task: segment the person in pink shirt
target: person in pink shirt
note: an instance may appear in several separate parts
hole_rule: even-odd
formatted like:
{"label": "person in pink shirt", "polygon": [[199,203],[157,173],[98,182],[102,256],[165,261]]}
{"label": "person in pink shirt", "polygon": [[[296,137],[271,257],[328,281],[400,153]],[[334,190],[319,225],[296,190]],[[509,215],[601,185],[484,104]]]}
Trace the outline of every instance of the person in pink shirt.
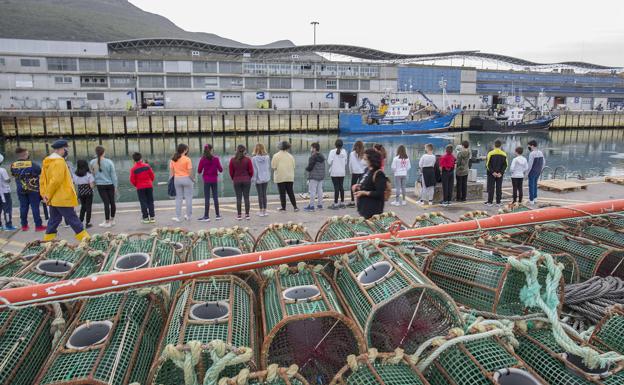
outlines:
{"label": "person in pink shirt", "polygon": [[202,175],[204,187],[204,194],[205,202],[204,215],[198,219],[199,221],[208,222],[210,221],[210,198],[211,194],[214,204],[216,217],[214,218],[218,221],[222,219],[220,215],[218,197],[218,174],[223,172],[223,170],[219,157],[212,154],[213,148],[212,144],[205,144],[203,154],[199,162],[197,173]]}

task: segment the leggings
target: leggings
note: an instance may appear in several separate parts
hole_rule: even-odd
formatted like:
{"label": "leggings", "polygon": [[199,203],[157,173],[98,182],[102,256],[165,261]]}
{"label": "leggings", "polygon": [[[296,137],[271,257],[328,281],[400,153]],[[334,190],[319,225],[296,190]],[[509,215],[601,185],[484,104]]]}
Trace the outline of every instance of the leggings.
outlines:
{"label": "leggings", "polygon": [[105,217],[106,221],[110,220],[115,218],[116,211],[115,196],[115,188],[112,184],[110,185],[97,185],[97,189],[100,196],[102,200],[104,205]]}
{"label": "leggings", "polygon": [[344,202],[344,176],[340,177],[333,177],[334,176],[331,177],[334,189],[334,203],[338,203],[338,199],[340,196],[340,200],[343,204]]}
{"label": "leggings", "polygon": [[91,220],[91,219],[93,196],[91,193],[90,195],[86,195],[82,196],[79,197],[81,207],[80,208],[80,222],[84,222],[85,220],[85,215],[86,217],[86,222],[84,223],[90,224]]}
{"label": "leggings", "polygon": [[267,192],[268,182],[264,182],[266,183],[256,183],[257,194],[258,194],[259,207],[262,211],[267,209]]}
{"label": "leggings", "polygon": [[218,196],[218,192],[217,189],[218,185],[215,181],[214,183],[204,182],[204,192],[205,204],[204,217],[209,217],[210,205],[210,197],[212,191],[212,198],[214,203],[216,216],[219,217],[220,215]]}
{"label": "leggings", "polygon": [[350,194],[351,202],[354,202],[354,195],[352,187],[356,184],[358,183],[363,174],[352,174],[351,177],[351,183]]}
{"label": "leggings", "polygon": [[247,217],[249,215],[250,201],[249,195],[251,183],[249,182],[234,182],[233,186],[235,191],[237,212],[238,216],[241,216],[241,212],[242,200],[244,197],[245,207],[245,213]]}
{"label": "leggings", "polygon": [[277,183],[280,199],[281,207],[284,211],[286,208],[286,196],[287,194],[293,207],[297,210],[297,204],[293,189],[293,182],[283,182]]}
{"label": "leggings", "polygon": [[394,179],[396,191],[396,201],[399,201],[401,194],[404,200],[406,196],[406,190],[407,176],[395,176]]}

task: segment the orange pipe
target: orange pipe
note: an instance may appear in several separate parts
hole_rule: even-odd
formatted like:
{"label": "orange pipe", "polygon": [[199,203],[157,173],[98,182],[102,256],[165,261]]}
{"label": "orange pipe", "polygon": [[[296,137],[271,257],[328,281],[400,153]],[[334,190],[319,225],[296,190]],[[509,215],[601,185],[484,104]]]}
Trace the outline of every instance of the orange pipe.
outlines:
{"label": "orange pipe", "polygon": [[[352,252],[356,249],[356,242],[369,239],[390,239],[393,233],[384,233],[345,240],[313,244],[306,244],[268,251],[250,253],[236,256],[196,261],[124,272],[113,272],[103,275],[9,289],[0,290],[0,309],[10,306],[23,306],[97,295],[147,285],[161,284],[172,281],[188,279],[204,276],[230,273],[286,263],[293,263]],[[394,234],[398,238],[425,237],[441,236],[451,233],[463,233],[491,229],[497,229],[549,222],[586,216],[605,214],[624,210],[624,199],[589,203],[565,207],[552,207],[516,213],[501,214],[482,219],[400,231]]]}

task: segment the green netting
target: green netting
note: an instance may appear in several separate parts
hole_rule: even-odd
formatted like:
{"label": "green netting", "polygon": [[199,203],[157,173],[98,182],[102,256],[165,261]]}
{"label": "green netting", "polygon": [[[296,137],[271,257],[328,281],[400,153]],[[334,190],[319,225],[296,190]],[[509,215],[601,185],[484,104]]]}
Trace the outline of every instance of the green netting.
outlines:
{"label": "green netting", "polygon": [[606,243],[607,243],[615,247],[624,248],[624,233],[618,232],[605,227],[599,226],[588,226],[583,228],[580,235],[586,237]]}
{"label": "green netting", "polygon": [[[299,272],[294,270],[283,274],[277,273],[264,284],[262,292],[263,316],[265,336],[261,362],[264,367],[273,363],[284,366],[297,363],[302,375],[312,383],[328,383],[345,362],[348,354],[358,354],[364,345],[357,327],[347,318],[328,279],[322,273],[316,273],[309,267]],[[292,295],[297,296],[297,292],[310,293],[310,297],[299,297],[297,301],[284,299],[287,290]],[[301,287],[314,286],[308,292]]]}
{"label": "green netting", "polygon": [[594,332],[590,340],[590,343],[605,351],[616,351],[624,355],[624,308],[620,307],[614,307],[609,313],[600,323]]}
{"label": "green netting", "polygon": [[52,316],[48,308],[31,307],[23,309],[0,312],[0,350],[0,384],[29,385],[34,383],[35,376],[41,367],[52,348],[52,335],[50,331],[50,324]]}
{"label": "green netting", "polygon": [[[384,354],[382,359],[378,358],[371,363],[367,354],[356,358],[358,362],[357,370],[352,370],[351,368],[345,367],[341,373],[337,375],[332,384],[361,385],[387,385],[391,384],[410,385],[428,385],[428,383],[413,365],[409,365],[403,360],[398,363],[389,363],[384,360],[390,355]],[[370,366],[366,363],[370,362]]]}
{"label": "green netting", "polygon": [[285,224],[273,224],[268,226],[257,239],[255,246],[255,251],[261,251],[272,250],[291,245],[288,241],[291,240],[294,242],[298,241],[311,242],[312,239],[305,227],[299,224],[295,224],[290,222]]}
{"label": "green netting", "polygon": [[[525,286],[525,277],[523,273],[513,269],[507,264],[507,257],[492,252],[454,243],[449,243],[441,247],[429,258],[425,272],[430,279],[459,303],[476,310],[494,312],[507,315],[523,314],[526,309],[519,297],[520,290]],[[539,278],[543,288],[547,273],[546,268],[539,268]]]}
{"label": "green netting", "polygon": [[[184,345],[191,341],[199,341],[203,344],[207,344],[214,340],[221,340],[234,347],[249,347],[255,351],[257,347],[256,340],[257,336],[254,295],[250,287],[245,284],[240,278],[233,276],[217,276],[212,278],[206,278],[189,281],[181,287],[172,306],[165,335],[160,347],[161,354],[166,345],[171,344],[175,346]],[[224,322],[193,320],[190,312],[193,305],[202,304],[207,302],[226,303],[230,307],[228,319]],[[156,369],[153,378],[153,384],[176,385],[184,382],[184,376],[182,370],[171,361],[163,361],[161,357],[155,365]],[[208,352],[203,352],[201,357],[202,363],[202,372],[197,373],[198,378],[203,378],[206,369],[212,367],[212,361]],[[229,376],[237,373],[245,366],[241,364],[226,368],[222,375]],[[252,359],[252,366],[256,359]]]}
{"label": "green netting", "polygon": [[546,231],[542,230],[536,230],[532,238],[532,244],[537,247],[551,253],[567,253],[573,256],[578,264],[581,280],[586,280],[596,275],[601,276],[607,276],[612,275],[617,277],[624,278],[624,264],[620,262],[624,259],[624,250],[613,249],[590,240],[572,236],[560,231]]}
{"label": "green netting", "polygon": [[[363,332],[369,346],[374,347],[381,351],[392,351],[399,346],[411,355],[422,342],[434,336],[445,335],[450,328],[462,325],[461,319],[452,299],[440,290],[411,263],[412,255],[402,255],[398,249],[385,244],[380,247],[369,244],[348,256],[334,275],[336,285],[354,316],[355,320]],[[370,276],[374,276],[387,267],[393,268],[385,276],[380,276],[379,280],[370,286],[365,287],[362,283]]]}
{"label": "green netting", "polygon": [[214,257],[212,252],[215,247],[234,247],[240,249],[242,253],[248,253],[253,251],[255,241],[253,237],[246,228],[235,226],[231,228],[214,228],[205,232],[199,231],[192,244],[189,259],[194,261],[212,258]]}
{"label": "green netting", "polygon": [[433,212],[431,213],[425,213],[420,215],[416,217],[414,222],[412,226],[414,228],[419,228],[433,226],[441,224],[451,223],[454,221],[439,212]]}
{"label": "green netting", "polygon": [[377,233],[385,233],[389,231],[390,226],[397,222],[400,222],[402,230],[407,229],[407,225],[393,212],[386,212],[381,214],[375,215],[368,220],[375,228]]}
{"label": "green netting", "polygon": [[446,350],[428,367],[425,376],[431,385],[491,385],[495,383],[482,372],[484,371],[490,375],[498,370],[507,368],[518,367],[522,368],[523,364],[521,360],[502,346],[497,339],[488,338],[457,345]]}
{"label": "green netting", "polygon": [[160,228],[153,231],[152,235],[156,236],[160,239],[173,243],[176,251],[181,261],[186,261],[189,253],[189,249],[192,242],[195,236],[195,234],[184,229],[180,228]]}
{"label": "green netting", "polygon": [[11,253],[5,252],[0,252],[0,276],[5,277],[10,277],[14,275],[18,271],[24,267],[24,261],[20,255],[15,255]]}
{"label": "green netting", "polygon": [[145,234],[139,234],[121,237],[117,241],[117,246],[115,250],[108,259],[102,268],[102,271],[110,271],[114,270],[115,262],[121,257],[127,254],[134,253],[147,253],[150,257],[150,262],[143,267],[152,267],[168,265],[179,263],[180,259],[175,250],[175,246],[169,241],[160,239],[156,236]]}
{"label": "green netting", "polygon": [[343,216],[337,216],[329,218],[318,231],[316,238],[317,241],[329,241],[355,237],[372,234],[376,232],[376,227],[362,217],[352,217],[348,215]]}
{"label": "green netting", "polygon": [[477,211],[473,211],[467,212],[461,215],[458,219],[458,221],[467,221],[477,219],[482,219],[490,217],[489,213],[485,211],[475,210]]}
{"label": "green netting", "polygon": [[[59,384],[71,381],[91,383],[95,381],[111,384],[125,384],[133,382],[144,383],[156,351],[165,316],[161,298],[153,294],[143,295],[133,292],[116,294],[86,300],[73,323],[69,326],[60,343],[46,364],[46,368],[40,374],[40,384]],[[114,325],[103,343],[91,346],[90,350],[75,350],[66,348],[67,342],[76,328],[89,322],[110,320]]]}

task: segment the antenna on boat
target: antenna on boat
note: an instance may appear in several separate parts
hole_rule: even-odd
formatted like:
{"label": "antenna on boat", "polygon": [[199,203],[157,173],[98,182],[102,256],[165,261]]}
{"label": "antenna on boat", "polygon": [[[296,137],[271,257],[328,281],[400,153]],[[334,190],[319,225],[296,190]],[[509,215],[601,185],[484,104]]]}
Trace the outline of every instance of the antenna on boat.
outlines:
{"label": "antenna on boat", "polygon": [[446,92],[447,80],[442,77],[441,78],[438,84],[442,91],[442,108],[443,110],[446,109]]}

